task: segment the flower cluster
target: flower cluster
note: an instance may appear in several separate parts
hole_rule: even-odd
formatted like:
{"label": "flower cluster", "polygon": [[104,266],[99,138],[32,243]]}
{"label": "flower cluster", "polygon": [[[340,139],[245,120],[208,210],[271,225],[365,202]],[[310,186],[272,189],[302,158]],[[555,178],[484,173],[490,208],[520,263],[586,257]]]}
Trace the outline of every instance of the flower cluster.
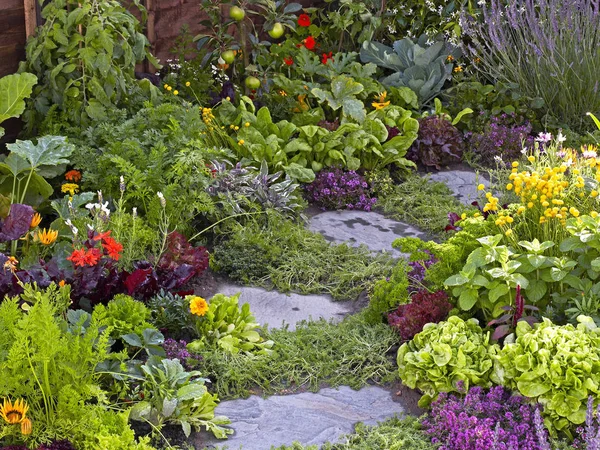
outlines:
{"label": "flower cluster", "polygon": [[171,359],[178,359],[187,370],[191,370],[194,365],[203,358],[201,356],[193,353],[191,353],[187,350],[187,342],[184,340],[179,340],[179,341],[169,338],[164,341],[162,346],[166,354],[166,358]]}
{"label": "flower cluster", "polygon": [[422,290],[411,296],[411,302],[405,305],[401,305],[394,311],[388,314],[388,324],[394,328],[399,334],[403,340],[407,341],[411,339],[418,333],[422,331],[424,325],[428,323],[437,323],[445,319],[453,306],[448,302],[448,295],[443,291],[439,291],[432,293],[426,290]]}
{"label": "flower cluster", "polygon": [[481,158],[482,163],[493,164],[495,161],[505,165],[510,161],[519,158],[522,149],[524,145],[530,147],[533,143],[533,139],[530,135],[532,130],[532,126],[529,122],[519,125],[510,124],[508,119],[513,119],[514,115],[493,116],[483,132],[471,135],[466,135],[469,139],[470,147],[474,154]]}
{"label": "flower cluster", "polygon": [[20,424],[21,434],[28,435],[32,433],[32,423],[30,419],[25,416],[29,408],[26,402],[22,399],[17,399],[14,403],[9,399],[4,398],[3,404],[0,404],[0,416],[7,424]]}
{"label": "flower cluster", "polygon": [[411,269],[408,273],[408,277],[410,281],[412,286],[422,286],[426,274],[426,270],[438,261],[436,257],[428,250],[424,250],[424,253],[428,255],[427,259],[416,261],[410,261],[408,264]]}
{"label": "flower cluster", "polygon": [[[547,145],[542,152],[539,148],[529,155],[525,163],[513,162],[512,169],[505,186],[506,191],[515,195],[518,200],[507,210],[500,211],[494,223],[508,236],[512,236],[517,225],[524,223],[532,225],[529,229],[541,225],[548,228],[548,235],[562,234],[568,218],[587,214],[596,218],[599,198],[600,164],[588,146],[579,152],[572,149],[563,149],[558,145]],[[498,198],[488,191],[486,197],[488,201],[484,207],[484,211],[498,211]],[[589,153],[584,157],[584,151]]]}
{"label": "flower cluster", "polygon": [[338,167],[327,170],[323,170],[319,172],[315,180],[305,187],[308,200],[320,206],[324,209],[353,209],[370,211],[377,201],[377,198],[371,198],[370,191],[368,184],[362,176],[353,171],[345,171]]}
{"label": "flower cluster", "polygon": [[526,398],[515,396],[499,385],[486,392],[480,387],[473,387],[463,399],[451,394],[442,393],[433,404],[430,413],[423,421],[424,432],[432,437],[432,443],[441,444],[440,450],[482,450],[487,449],[508,450],[512,449],[529,450],[542,450],[536,435],[534,419],[535,413],[535,407],[527,403]]}
{"label": "flower cluster", "polygon": [[122,244],[118,243],[114,238],[110,237],[111,230],[106,232],[97,234],[91,239],[92,243],[100,241],[101,249],[91,245],[88,245],[78,249],[75,249],[67,259],[72,262],[74,266],[78,266],[82,267],[89,266],[95,266],[99,261],[101,257],[105,255],[114,260],[118,261],[123,248]]}

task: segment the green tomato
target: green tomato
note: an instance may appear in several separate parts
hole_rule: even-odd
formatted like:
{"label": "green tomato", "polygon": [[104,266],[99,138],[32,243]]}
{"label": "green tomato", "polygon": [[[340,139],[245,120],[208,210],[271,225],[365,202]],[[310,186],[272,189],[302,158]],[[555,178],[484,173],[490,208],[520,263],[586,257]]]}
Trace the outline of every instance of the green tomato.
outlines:
{"label": "green tomato", "polygon": [[272,38],[277,39],[281,37],[284,33],[284,28],[282,24],[278,22],[276,23],[275,23],[272,29],[268,31],[268,33]]}
{"label": "green tomato", "polygon": [[237,6],[232,6],[230,9],[229,14],[232,19],[238,22],[241,22],[245,17],[245,11],[241,8]]}
{"label": "green tomato", "polygon": [[255,90],[259,89],[261,85],[261,83],[259,79],[253,76],[248,76],[245,81],[245,85],[250,89]]}
{"label": "green tomato", "polygon": [[227,64],[231,64],[233,63],[235,59],[235,55],[233,51],[231,50],[226,50],[228,51],[224,51],[221,55],[221,57]]}

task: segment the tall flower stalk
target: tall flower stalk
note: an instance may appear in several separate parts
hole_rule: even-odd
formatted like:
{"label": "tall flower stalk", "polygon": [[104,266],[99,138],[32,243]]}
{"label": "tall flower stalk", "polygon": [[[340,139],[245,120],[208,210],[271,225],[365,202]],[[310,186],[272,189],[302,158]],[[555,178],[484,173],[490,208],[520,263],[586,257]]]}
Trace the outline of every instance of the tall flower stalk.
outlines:
{"label": "tall flower stalk", "polygon": [[478,21],[466,15],[462,17],[463,28],[471,42],[465,46],[465,51],[479,63],[475,66],[493,80],[517,84],[522,94],[543,99],[547,112],[563,124],[578,130],[586,130],[591,126],[585,116],[587,111],[600,112],[600,2],[596,0],[519,0],[507,2],[503,0],[491,0],[490,5],[483,8],[482,20]]}

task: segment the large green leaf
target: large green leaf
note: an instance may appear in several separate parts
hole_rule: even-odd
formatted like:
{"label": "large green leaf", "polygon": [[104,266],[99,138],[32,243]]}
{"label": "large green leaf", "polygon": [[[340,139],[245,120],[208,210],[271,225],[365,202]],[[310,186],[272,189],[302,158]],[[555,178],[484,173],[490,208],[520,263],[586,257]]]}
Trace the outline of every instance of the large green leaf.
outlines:
{"label": "large green leaf", "polygon": [[37,145],[30,141],[24,141],[18,140],[14,143],[6,146],[12,152],[28,161],[33,168],[45,165],[49,166],[61,164],[69,164],[68,158],[74,150],[74,146],[67,143],[66,138],[61,136],[44,136],[39,138]]}
{"label": "large green leaf", "polygon": [[0,79],[0,123],[9,118],[14,117],[19,117],[23,112],[25,108],[25,104],[24,99],[31,95],[33,86],[37,83],[37,77],[30,73],[21,73],[6,76]]}

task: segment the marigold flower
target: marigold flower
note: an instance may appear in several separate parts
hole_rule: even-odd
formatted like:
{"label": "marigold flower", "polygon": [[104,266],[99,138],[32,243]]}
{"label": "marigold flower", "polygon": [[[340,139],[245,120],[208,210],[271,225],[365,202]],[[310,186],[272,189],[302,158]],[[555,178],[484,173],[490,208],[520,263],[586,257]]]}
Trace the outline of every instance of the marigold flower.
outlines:
{"label": "marigold flower", "polygon": [[28,406],[26,402],[22,399],[17,399],[13,405],[10,399],[5,398],[3,403],[0,407],[0,415],[7,423],[11,424],[22,423],[26,418],[26,414],[28,410]]}
{"label": "marigold flower", "polygon": [[30,229],[35,229],[40,223],[42,219],[40,214],[36,212],[33,217],[30,224]]}
{"label": "marigold flower", "polygon": [[207,304],[206,300],[201,297],[197,296],[193,296],[190,300],[190,310],[192,314],[200,316],[204,316],[209,308],[208,304]]}
{"label": "marigold flower", "polygon": [[66,183],[61,186],[61,192],[66,194],[67,193],[71,196],[72,196],[79,191],[79,185],[74,183]]}
{"label": "marigold flower", "polygon": [[44,227],[44,229],[40,230],[36,233],[35,238],[44,245],[48,246],[49,245],[53,244],[57,239],[59,234],[57,230],[48,229],[47,231]]}
{"label": "marigold flower", "polygon": [[298,18],[298,25],[301,27],[308,27],[311,25],[311,21],[309,16],[306,14],[301,14]]}
{"label": "marigold flower", "polygon": [[81,180],[82,176],[80,171],[76,170],[73,169],[65,173],[65,179],[68,181],[72,182],[77,183]]}

